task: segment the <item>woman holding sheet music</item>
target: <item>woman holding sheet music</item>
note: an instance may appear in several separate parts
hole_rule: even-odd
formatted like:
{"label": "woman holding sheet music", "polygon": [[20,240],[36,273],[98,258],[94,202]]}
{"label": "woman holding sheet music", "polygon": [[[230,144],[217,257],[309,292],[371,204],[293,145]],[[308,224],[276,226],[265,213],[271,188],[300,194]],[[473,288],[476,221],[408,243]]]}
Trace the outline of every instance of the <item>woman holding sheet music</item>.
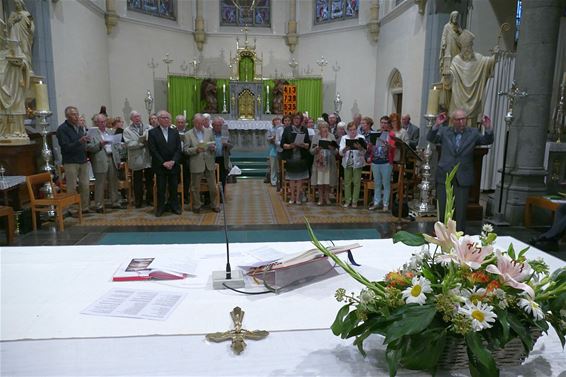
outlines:
{"label": "woman holding sheet music", "polygon": [[314,136],[310,150],[314,158],[311,177],[311,184],[317,186],[319,195],[318,206],[329,204],[329,200],[330,186],[335,187],[337,176],[336,161],[337,145],[334,135],[329,130],[329,126],[327,122],[321,121],[318,125],[319,134]]}
{"label": "woman holding sheet music", "polygon": [[342,207],[347,208],[350,204],[356,209],[360,191],[362,169],[365,164],[366,143],[364,137],[358,134],[356,125],[351,121],[347,127],[347,133],[340,141],[339,152],[342,157],[342,165],[344,169],[344,189],[345,201]]}
{"label": "woman holding sheet music", "polygon": [[[391,122],[389,116],[383,116],[380,120],[381,132],[374,143],[370,145],[369,152],[369,156],[366,162],[371,163],[372,174],[374,181],[374,196],[373,203],[370,205],[369,210],[374,210],[378,208],[382,202],[384,212],[389,209],[390,187],[391,176],[393,168],[393,164],[396,148],[393,138],[395,135],[391,128]],[[382,195],[382,186],[383,188],[383,198]]]}
{"label": "woman holding sheet music", "polygon": [[302,126],[303,116],[300,112],[293,116],[291,127],[286,127],[283,132],[281,143],[283,150],[282,155],[282,159],[286,161],[285,168],[285,179],[290,181],[290,188],[291,192],[289,204],[301,204],[300,195],[302,191],[302,184],[309,178],[308,163],[309,157],[310,139],[308,131],[306,127]]}

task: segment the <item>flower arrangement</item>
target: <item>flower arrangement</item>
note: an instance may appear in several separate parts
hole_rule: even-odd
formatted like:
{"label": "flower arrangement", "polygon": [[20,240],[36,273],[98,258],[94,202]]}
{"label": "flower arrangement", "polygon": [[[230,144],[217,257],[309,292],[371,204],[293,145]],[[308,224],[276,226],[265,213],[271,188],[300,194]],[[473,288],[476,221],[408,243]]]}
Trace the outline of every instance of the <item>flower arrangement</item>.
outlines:
{"label": "flower arrangement", "polygon": [[373,281],[365,277],[328,250],[316,239],[307,221],[307,227],[315,246],[365,287],[357,294],[349,294],[343,289],[338,289],[335,296],[337,300],[346,304],[339,310],[331,328],[334,334],[343,338],[355,338],[354,343],[364,356],[363,341],[372,334],[382,334],[386,348],[386,359],[391,377],[395,376],[399,366],[436,373],[445,349],[451,341],[463,342],[468,358],[468,365],[472,376],[499,376],[499,370],[492,352],[505,347],[510,341],[519,339],[527,355],[536,341],[530,333],[546,332],[550,325],[554,327],[564,348],[566,327],[566,267],[549,274],[549,266],[542,260],[526,260],[527,249],[516,251],[511,244],[506,251],[495,248],[496,235],[490,225],[484,225],[479,240],[456,231],[456,222],[452,220],[454,199],[451,183],[457,167],[446,178],[447,202],[445,215],[446,223],[437,222],[434,226],[436,236],[398,232],[392,240],[411,246],[420,246],[421,250],[397,271],[389,272],[382,281]]}

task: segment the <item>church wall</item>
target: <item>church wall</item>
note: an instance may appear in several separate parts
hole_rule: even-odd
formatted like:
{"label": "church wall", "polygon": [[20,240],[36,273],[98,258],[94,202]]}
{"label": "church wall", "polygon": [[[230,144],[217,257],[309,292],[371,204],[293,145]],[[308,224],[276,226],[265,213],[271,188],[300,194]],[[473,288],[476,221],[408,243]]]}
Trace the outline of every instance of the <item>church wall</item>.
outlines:
{"label": "church wall", "polygon": [[110,105],[110,85],[108,63],[107,40],[103,14],[94,6],[86,6],[84,1],[61,1],[52,3],[51,14],[51,25],[57,107],[59,120],[64,120],[64,108],[69,105],[76,105],[79,109],[80,113],[84,113],[88,118],[99,111],[101,104]]}
{"label": "church wall", "polygon": [[475,1],[469,13],[468,20],[468,30],[475,34],[476,38],[474,42],[474,50],[484,55],[491,55],[490,50],[496,45],[500,27],[504,23],[508,23],[511,29],[507,32],[503,33],[500,44],[500,49],[510,50],[514,49],[515,20],[516,6],[516,0],[493,0]]}
{"label": "church wall", "polygon": [[413,123],[418,124],[422,123],[422,112],[427,109],[421,109],[421,93],[423,78],[424,63],[425,29],[425,16],[419,14],[417,6],[411,6],[394,18],[382,20],[380,36],[377,46],[377,56],[375,64],[377,74],[375,82],[375,105],[374,112],[377,118],[394,110],[393,98],[389,90],[391,75],[394,69],[399,70],[403,84],[403,91],[402,112],[411,114]]}

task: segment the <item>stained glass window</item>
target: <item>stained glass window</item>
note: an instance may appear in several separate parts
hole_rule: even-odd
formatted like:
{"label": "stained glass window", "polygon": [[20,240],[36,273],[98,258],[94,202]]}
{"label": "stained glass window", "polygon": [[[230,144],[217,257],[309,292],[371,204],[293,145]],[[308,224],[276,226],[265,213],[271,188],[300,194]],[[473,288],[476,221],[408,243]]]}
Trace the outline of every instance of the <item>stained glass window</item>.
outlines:
{"label": "stained glass window", "polygon": [[271,27],[271,0],[220,0],[220,26],[244,26],[246,25],[252,27]]}
{"label": "stained glass window", "polygon": [[322,24],[330,22],[339,21],[350,19],[358,18],[359,14],[359,4],[360,0],[314,0],[315,13],[314,20],[314,24]]}
{"label": "stained glass window", "polygon": [[176,0],[127,0],[127,7],[128,11],[133,10],[131,11],[139,12],[147,14],[154,16],[176,20],[176,16],[175,7]]}

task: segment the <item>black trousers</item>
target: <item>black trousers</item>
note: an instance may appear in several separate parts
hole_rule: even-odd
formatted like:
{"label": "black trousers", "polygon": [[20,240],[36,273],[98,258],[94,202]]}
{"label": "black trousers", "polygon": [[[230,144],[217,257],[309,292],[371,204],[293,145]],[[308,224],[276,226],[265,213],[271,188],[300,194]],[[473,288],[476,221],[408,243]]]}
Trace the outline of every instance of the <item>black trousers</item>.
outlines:
{"label": "black trousers", "polygon": [[544,233],[539,237],[543,240],[547,240],[558,241],[565,234],[566,230],[566,204],[562,204],[558,209],[556,215],[556,219],[553,225],[547,232]]}
{"label": "black trousers", "polygon": [[[455,178],[452,182],[454,193],[454,211],[453,218],[457,223],[457,230],[465,232],[467,206],[469,199],[469,194],[470,186],[460,186]],[[439,213],[439,221],[445,222],[446,194],[446,188],[444,183],[437,182],[437,194]]]}
{"label": "black trousers", "polygon": [[221,156],[219,157],[215,157],[215,162],[219,164],[219,170],[220,180],[222,184],[222,188],[224,191],[225,187],[227,178],[227,173],[226,168],[224,162],[224,158],[225,157]]}
{"label": "black trousers", "polygon": [[140,207],[143,202],[144,188],[144,178],[145,180],[145,190],[146,204],[151,205],[153,201],[153,172],[151,168],[144,169],[133,171],[133,186],[135,202],[136,207]]}
{"label": "black trousers", "polygon": [[166,193],[168,193],[167,203],[167,207],[174,211],[180,209],[177,194],[177,190],[179,179],[179,169],[178,167],[166,172],[165,169],[160,169],[156,174],[157,198],[157,211],[160,212],[164,211],[166,207]]}
{"label": "black trousers", "polygon": [[183,169],[183,186],[184,196],[185,198],[189,198],[191,174],[190,176],[190,165],[189,160],[190,160],[189,156],[183,155],[181,168]]}

